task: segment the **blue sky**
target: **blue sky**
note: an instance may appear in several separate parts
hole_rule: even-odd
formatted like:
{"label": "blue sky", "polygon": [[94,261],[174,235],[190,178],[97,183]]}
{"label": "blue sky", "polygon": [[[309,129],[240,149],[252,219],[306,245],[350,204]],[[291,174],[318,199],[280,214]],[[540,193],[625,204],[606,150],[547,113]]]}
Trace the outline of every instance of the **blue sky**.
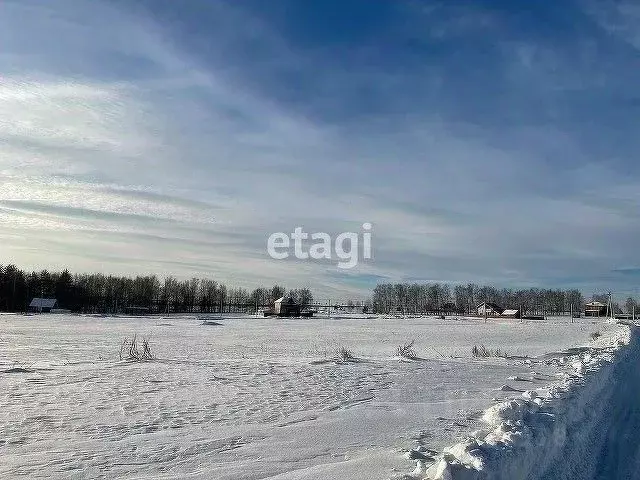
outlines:
{"label": "blue sky", "polygon": [[[579,287],[587,293],[603,290],[634,291],[640,268],[638,254],[640,187],[638,116],[640,112],[640,7],[633,1],[500,2],[340,1],[262,1],[168,0],[58,1],[6,0],[0,9],[0,261],[34,268],[208,276],[249,288],[278,281],[292,287],[305,284],[324,296],[364,295],[379,281],[487,282],[502,286]],[[359,231],[363,222],[372,222],[374,259],[344,272],[334,262],[276,261],[266,255],[268,235],[302,226],[309,232]]]}

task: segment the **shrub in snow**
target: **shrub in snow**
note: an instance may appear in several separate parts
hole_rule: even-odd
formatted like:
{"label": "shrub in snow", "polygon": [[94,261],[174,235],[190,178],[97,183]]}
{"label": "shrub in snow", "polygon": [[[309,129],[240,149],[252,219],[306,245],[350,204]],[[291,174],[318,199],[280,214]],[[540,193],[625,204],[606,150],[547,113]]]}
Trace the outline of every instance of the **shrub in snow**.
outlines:
{"label": "shrub in snow", "polygon": [[139,361],[145,361],[152,360],[155,358],[151,351],[148,339],[143,339],[141,343],[141,348],[139,347],[136,334],[131,339],[127,338],[122,343],[120,350],[120,360]]}
{"label": "shrub in snow", "polygon": [[396,354],[399,357],[409,359],[414,359],[418,358],[417,352],[413,348],[415,341],[416,340],[412,340],[408,343],[406,343],[397,347]]}
{"label": "shrub in snow", "polygon": [[339,363],[353,362],[357,359],[356,358],[352,351],[343,346],[342,346],[336,350],[336,361]]}
{"label": "shrub in snow", "polygon": [[484,345],[479,346],[475,344],[472,348],[472,353],[473,357],[490,357],[489,353],[487,349]]}

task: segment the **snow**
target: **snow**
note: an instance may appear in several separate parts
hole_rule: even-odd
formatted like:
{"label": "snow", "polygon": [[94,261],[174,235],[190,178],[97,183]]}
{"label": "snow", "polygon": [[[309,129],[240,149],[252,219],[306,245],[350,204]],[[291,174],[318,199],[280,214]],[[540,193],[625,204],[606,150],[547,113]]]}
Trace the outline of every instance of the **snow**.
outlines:
{"label": "snow", "polygon": [[[567,318],[543,321],[413,318],[381,318],[347,315],[335,318],[286,319],[247,317],[216,319],[221,325],[211,328],[195,317],[116,318],[62,315],[2,316],[0,322],[0,477],[57,478],[216,479],[341,480],[433,477],[438,478],[597,478],[592,467],[579,468],[581,455],[610,441],[612,426],[603,421],[606,408],[616,409],[637,428],[640,422],[615,401],[621,388],[636,390],[640,382],[619,382],[613,387],[611,378],[639,375],[628,366],[629,356],[640,354],[630,327],[584,320],[571,324]],[[148,338],[157,360],[139,363],[119,360],[121,341],[136,334]],[[472,358],[471,349],[475,344],[506,352],[507,357]],[[397,347],[412,340],[419,359],[396,358]],[[336,362],[333,355],[341,345],[354,353],[356,361]],[[563,477],[560,458],[572,459],[571,468],[587,476]],[[620,442],[619,448],[631,456],[636,450]],[[594,342],[588,337],[596,330],[604,334]],[[541,476],[546,472],[558,472],[558,476]]]}
{"label": "snow", "polygon": [[634,327],[623,327],[608,334],[586,349],[574,349],[568,360],[574,371],[561,376],[563,380],[545,389],[524,392],[521,398],[514,398],[489,408],[484,413],[482,419],[488,428],[476,432],[461,442],[446,448],[439,460],[424,471],[424,467],[419,465],[416,478],[445,479],[574,479],[590,479],[639,478],[640,452],[636,438],[640,422],[640,407],[636,404],[640,394],[640,377],[637,366],[640,356],[640,339]]}

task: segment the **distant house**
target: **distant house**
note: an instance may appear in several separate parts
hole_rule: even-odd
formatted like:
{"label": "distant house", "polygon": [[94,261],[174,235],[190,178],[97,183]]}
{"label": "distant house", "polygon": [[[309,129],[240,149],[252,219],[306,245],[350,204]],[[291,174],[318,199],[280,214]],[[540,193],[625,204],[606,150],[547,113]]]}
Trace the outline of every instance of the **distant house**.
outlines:
{"label": "distant house", "polygon": [[604,317],[608,316],[608,308],[606,304],[601,302],[595,301],[586,304],[585,309],[585,317]]}
{"label": "distant house", "polygon": [[291,298],[281,297],[274,302],[273,307],[268,309],[264,311],[264,316],[294,317],[298,317],[301,316],[302,307]]}
{"label": "distant house", "polygon": [[58,307],[58,303],[56,299],[46,298],[39,298],[37,297],[32,299],[31,303],[29,305],[29,311],[34,312],[45,313],[49,313]]}
{"label": "distant house", "polygon": [[521,314],[520,309],[506,309],[502,312],[501,316],[504,317],[513,318],[517,318],[517,319],[521,318]]}
{"label": "distant house", "polygon": [[504,309],[498,305],[494,303],[488,302],[484,302],[477,306],[477,314],[480,316],[499,316],[503,314]]}
{"label": "distant house", "polygon": [[283,317],[295,317],[300,316],[301,310],[301,306],[295,302],[292,298],[285,299],[280,297],[274,304],[276,315]]}

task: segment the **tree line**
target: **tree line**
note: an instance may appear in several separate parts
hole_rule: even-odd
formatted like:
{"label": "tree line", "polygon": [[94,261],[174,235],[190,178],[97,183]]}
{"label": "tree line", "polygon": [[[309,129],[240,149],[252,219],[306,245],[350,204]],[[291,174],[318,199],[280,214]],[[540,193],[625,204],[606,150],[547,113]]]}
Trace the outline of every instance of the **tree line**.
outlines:
{"label": "tree line", "polygon": [[373,310],[378,313],[388,313],[400,311],[407,313],[440,313],[451,311],[467,314],[475,313],[478,305],[484,302],[494,303],[504,308],[521,309],[524,315],[537,315],[545,313],[552,315],[583,311],[585,304],[585,300],[581,292],[575,289],[568,290],[533,288],[515,290],[507,288],[500,289],[492,286],[472,284],[451,286],[447,284],[437,283],[422,284],[412,283],[378,284],[374,289],[372,300]]}
{"label": "tree line", "polygon": [[[313,305],[313,293],[307,288],[287,290],[282,286],[262,287],[251,290],[230,286],[209,278],[178,279],[172,276],[161,279],[154,275],[129,277],[94,273],[71,274],[68,269],[54,273],[47,270],[27,272],[13,265],[0,266],[0,312],[24,312],[34,297],[56,298],[60,308],[82,313],[114,313],[130,311],[186,313],[248,312],[270,305],[279,297],[288,297],[303,306]],[[375,286],[371,298],[364,303],[367,311],[386,314],[400,311],[406,313],[435,313],[456,312],[473,315],[481,302],[491,302],[506,308],[521,308],[523,315],[537,315],[545,313],[551,315],[584,311],[586,300],[580,291],[575,289],[568,290],[533,288],[517,290],[470,283],[465,285],[401,283],[386,283]],[[638,302],[630,296],[623,305],[626,312],[639,311]],[[591,299],[607,304],[608,295],[594,294]],[[614,311],[622,312],[622,308],[614,303]],[[355,305],[359,302],[350,301],[346,304]]]}
{"label": "tree line", "polygon": [[313,303],[313,295],[307,287],[287,291],[283,286],[261,287],[252,290],[230,286],[208,278],[194,278],[181,280],[171,276],[161,279],[154,275],[129,277],[125,276],[105,275],[100,273],[82,274],[72,274],[66,269],[57,273],[44,270],[37,272],[25,272],[14,265],[0,266],[0,311],[11,312],[25,312],[31,300],[36,297],[57,299],[60,308],[82,313],[115,313],[133,311],[154,313],[165,312],[191,313],[196,312],[210,313],[221,312],[252,312],[284,296],[292,299],[303,306]]}

